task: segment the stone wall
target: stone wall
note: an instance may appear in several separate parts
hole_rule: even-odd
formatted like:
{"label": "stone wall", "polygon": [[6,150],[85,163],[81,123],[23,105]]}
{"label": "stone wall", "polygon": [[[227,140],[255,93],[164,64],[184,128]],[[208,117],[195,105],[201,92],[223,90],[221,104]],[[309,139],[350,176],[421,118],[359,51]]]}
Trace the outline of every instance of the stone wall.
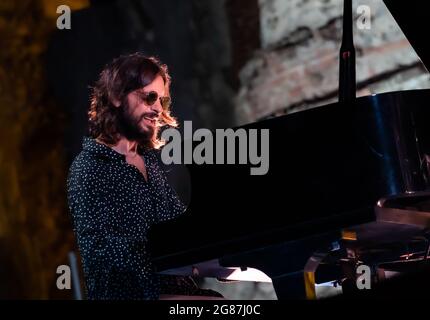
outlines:
{"label": "stone wall", "polygon": [[[239,75],[241,85],[236,98],[236,118],[237,124],[252,122],[270,116],[288,113],[325,104],[337,100],[338,80],[338,53],[340,48],[343,4],[342,0],[313,1],[295,0],[259,0],[261,31],[261,48],[255,51],[253,56],[241,70]],[[357,56],[357,74],[358,96],[390,91],[412,89],[430,88],[430,79],[414,50],[381,0],[354,0],[353,5],[355,11],[358,5],[368,5],[371,9],[371,29],[360,30],[354,24],[354,33]],[[356,22],[359,14],[355,14]]]}

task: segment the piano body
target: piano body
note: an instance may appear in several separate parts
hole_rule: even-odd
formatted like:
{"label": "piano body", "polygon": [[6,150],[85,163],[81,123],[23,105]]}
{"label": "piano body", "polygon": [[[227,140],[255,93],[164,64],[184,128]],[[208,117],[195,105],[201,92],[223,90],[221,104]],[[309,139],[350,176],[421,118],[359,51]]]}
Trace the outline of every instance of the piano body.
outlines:
{"label": "piano body", "polygon": [[[428,158],[430,154],[430,90],[400,91],[355,98],[355,67],[352,31],[351,0],[345,0],[344,37],[341,54],[339,102],[242,126],[245,129],[270,129],[270,170],[265,176],[249,175],[249,165],[187,165],[191,183],[191,200],[186,213],[177,219],[154,227],[150,235],[151,248],[154,262],[159,272],[168,274],[209,276],[225,279],[265,281],[272,282],[278,299],[293,298],[315,298],[315,286],[317,282],[335,278],[353,281],[357,275],[354,268],[363,261],[376,266],[386,262],[401,259],[404,247],[391,250],[394,242],[424,239],[419,245],[428,245],[427,228],[430,223],[430,211],[424,203],[429,199],[430,177]],[[418,6],[395,4],[389,0],[385,3],[424,62],[430,57],[417,34],[421,21],[415,17],[424,15]],[[375,246],[389,252],[388,256],[374,253]]]}

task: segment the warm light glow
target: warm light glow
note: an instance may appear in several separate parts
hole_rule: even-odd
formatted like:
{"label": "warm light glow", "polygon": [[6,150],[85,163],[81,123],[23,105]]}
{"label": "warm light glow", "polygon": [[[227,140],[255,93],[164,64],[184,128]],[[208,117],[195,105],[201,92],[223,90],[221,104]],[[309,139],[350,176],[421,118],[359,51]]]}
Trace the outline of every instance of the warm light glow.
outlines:
{"label": "warm light glow", "polygon": [[90,6],[89,0],[43,0],[43,9],[45,16],[50,18],[54,18],[56,19],[59,15],[56,11],[58,6],[62,5],[66,5],[69,6],[72,11],[86,8]]}

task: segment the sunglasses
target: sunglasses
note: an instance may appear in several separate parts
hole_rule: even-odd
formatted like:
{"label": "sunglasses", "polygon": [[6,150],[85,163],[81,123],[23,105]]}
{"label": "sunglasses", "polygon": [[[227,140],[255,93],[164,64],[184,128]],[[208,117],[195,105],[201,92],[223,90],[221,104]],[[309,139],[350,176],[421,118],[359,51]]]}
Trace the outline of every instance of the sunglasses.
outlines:
{"label": "sunglasses", "polygon": [[137,93],[139,97],[146,105],[150,106],[154,105],[157,100],[160,100],[161,105],[164,110],[168,109],[170,106],[171,102],[171,98],[168,96],[160,97],[157,92],[153,91],[149,91],[151,92],[137,92]]}

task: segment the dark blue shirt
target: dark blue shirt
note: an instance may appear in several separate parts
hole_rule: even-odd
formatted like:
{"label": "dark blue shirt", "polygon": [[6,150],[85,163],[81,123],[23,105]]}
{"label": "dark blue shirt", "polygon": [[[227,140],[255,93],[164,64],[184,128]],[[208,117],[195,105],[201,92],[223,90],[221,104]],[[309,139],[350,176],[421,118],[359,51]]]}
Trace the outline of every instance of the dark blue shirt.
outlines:
{"label": "dark blue shirt", "polygon": [[143,152],[148,178],[148,182],[136,167],[127,163],[125,156],[102,144],[97,143],[94,139],[84,138],[82,151],[75,159],[71,166],[67,182],[69,207],[73,220],[84,271],[88,299],[157,299],[160,291],[160,279],[154,272],[148,251],[147,234],[150,227],[154,224],[174,218],[185,211],[185,207],[169,184],[163,171],[159,165],[155,150]]}

